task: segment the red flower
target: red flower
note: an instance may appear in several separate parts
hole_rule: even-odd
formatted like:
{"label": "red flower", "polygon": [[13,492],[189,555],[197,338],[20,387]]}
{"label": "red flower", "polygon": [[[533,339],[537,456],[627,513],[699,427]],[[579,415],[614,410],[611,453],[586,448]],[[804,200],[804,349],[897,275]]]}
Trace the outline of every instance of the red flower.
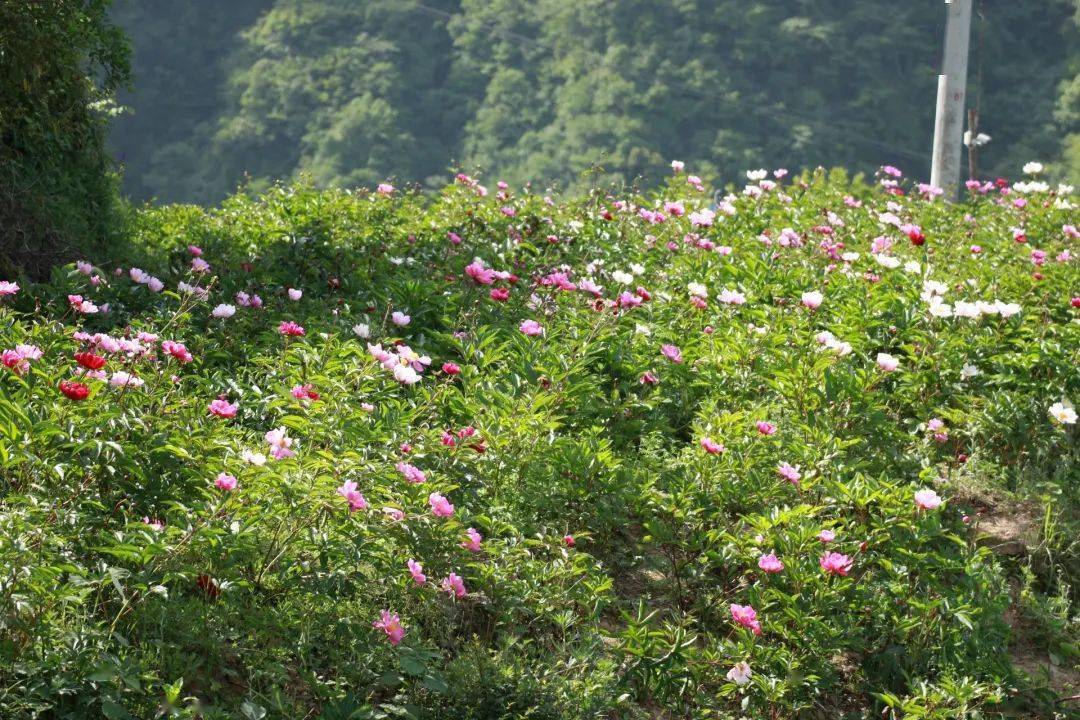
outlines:
{"label": "red flower", "polygon": [[92,370],[99,370],[107,363],[104,357],[97,355],[92,352],[87,351],[83,352],[75,353],[74,358],[82,367]]}
{"label": "red flower", "polygon": [[74,401],[81,401],[86,399],[89,395],[89,388],[84,384],[73,381],[61,381],[59,385],[59,389],[65,396]]}

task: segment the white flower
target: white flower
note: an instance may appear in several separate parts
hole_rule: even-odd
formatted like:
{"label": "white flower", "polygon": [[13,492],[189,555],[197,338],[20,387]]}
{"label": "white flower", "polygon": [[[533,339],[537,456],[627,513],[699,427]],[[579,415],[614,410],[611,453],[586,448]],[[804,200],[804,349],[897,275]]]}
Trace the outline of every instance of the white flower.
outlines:
{"label": "white flower", "polygon": [[216,318],[228,318],[233,316],[236,312],[235,306],[223,303],[216,306],[212,311],[212,316]]}
{"label": "white flower", "polygon": [[352,327],[352,330],[356,336],[362,339],[366,339],[370,338],[370,328],[368,324],[358,323]]}
{"label": "white flower", "polygon": [[934,296],[929,303],[928,309],[931,316],[939,318],[947,318],[952,316],[953,310],[949,304],[945,303],[939,298]]}
{"label": "white flower", "polygon": [[639,264],[635,263],[630,265],[630,271],[635,275],[641,275],[645,273],[645,267]]}
{"label": "white flower", "polygon": [[966,380],[979,375],[980,371],[977,367],[971,364],[965,364],[961,370],[961,377]]}
{"label": "white flower", "polygon": [[411,316],[399,311],[394,311],[391,316],[391,319],[394,324],[398,326],[407,326],[411,321]]}
{"label": "white flower", "polygon": [[895,357],[886,353],[877,353],[876,362],[880,369],[886,372],[893,372],[899,367],[900,361]]}
{"label": "white flower", "polygon": [[910,274],[918,274],[921,272],[921,268],[920,264],[916,261],[909,261],[904,264],[904,271]]}
{"label": "white flower", "polygon": [[652,331],[647,325],[641,324],[636,324],[635,329],[635,333],[648,337],[652,335]]}
{"label": "white flower", "polygon": [[634,277],[629,273],[617,270],[610,273],[613,280],[621,284],[630,284],[634,282]]}
{"label": "white flower", "polygon": [[881,254],[876,254],[874,256],[879,265],[888,269],[894,269],[900,266],[901,262],[898,258],[892,256]]}
{"label": "white flower", "polygon": [[1026,174],[1030,174],[1035,175],[1041,173],[1045,167],[1041,163],[1034,161],[1026,163],[1023,167],[1023,172]]}
{"label": "white flower", "polygon": [[757,170],[750,170],[746,171],[746,175],[747,179],[753,182],[757,182],[764,179],[768,176],[768,171],[764,169],[759,169]]}
{"label": "white flower", "polygon": [[241,452],[241,457],[243,461],[255,466],[263,466],[266,462],[267,458],[264,454],[250,451],[246,449]]}
{"label": "white flower", "polygon": [[704,284],[696,282],[690,282],[687,287],[690,295],[704,299],[708,298],[708,290]]}
{"label": "white flower", "polygon": [[1077,418],[1077,414],[1071,403],[1065,400],[1054,404],[1049,409],[1050,416],[1058,423],[1071,425],[1076,423]]}
{"label": "white flower", "polygon": [[733,666],[728,672],[726,677],[739,686],[743,686],[750,682],[750,679],[753,673],[748,663],[741,661]]}
{"label": "white flower", "polygon": [[396,365],[393,370],[393,377],[399,382],[406,385],[411,385],[419,382],[421,378],[419,374],[408,365]]}

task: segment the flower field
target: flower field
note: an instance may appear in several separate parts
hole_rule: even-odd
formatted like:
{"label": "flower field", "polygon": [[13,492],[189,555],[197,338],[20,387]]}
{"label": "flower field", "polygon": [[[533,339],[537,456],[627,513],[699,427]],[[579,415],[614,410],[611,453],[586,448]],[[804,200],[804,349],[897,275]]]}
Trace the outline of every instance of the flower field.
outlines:
{"label": "flower field", "polygon": [[[317,191],[301,184],[231,198],[217,209],[177,206],[135,212],[113,255],[56,268],[48,284],[0,283],[0,468],[0,717],[13,718],[867,718],[1065,717],[1078,707],[1059,678],[1021,672],[1013,661],[1021,632],[1066,676],[1078,663],[1080,455],[1072,400],[1080,397],[1080,232],[1070,190],[1027,180],[972,185],[955,205],[889,167],[867,182],[833,174],[748,173],[750,183],[718,198],[678,162],[671,175],[655,192],[566,199],[460,176],[435,198],[381,184],[375,192]],[[997,553],[982,524],[1034,505],[1038,532],[1021,560]]]}

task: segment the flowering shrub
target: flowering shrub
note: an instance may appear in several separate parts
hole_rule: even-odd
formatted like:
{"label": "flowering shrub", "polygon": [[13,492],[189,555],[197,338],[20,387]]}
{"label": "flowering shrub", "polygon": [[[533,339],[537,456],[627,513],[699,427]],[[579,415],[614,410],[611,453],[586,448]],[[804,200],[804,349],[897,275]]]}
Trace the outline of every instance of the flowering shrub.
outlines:
{"label": "flowering shrub", "polygon": [[1023,680],[1011,671],[1002,612],[1009,600],[1002,565],[977,540],[963,483],[975,473],[1015,488],[1033,479],[1075,487],[1080,283],[1068,190],[977,186],[955,206],[887,171],[881,188],[817,174],[785,183],[764,173],[714,206],[701,182],[675,163],[672,180],[649,196],[595,195],[569,203],[501,186],[493,193],[463,174],[434,200],[386,186],[374,193],[278,188],[257,199],[239,194],[214,211],[178,206],[140,211],[130,231],[140,269],[88,260],[56,271],[48,285],[0,283],[0,460],[6,481],[0,515],[1,706],[5,717],[576,717],[649,716],[659,706],[678,716],[789,717],[817,707],[858,718],[890,708],[920,717],[958,717],[1001,701]]}

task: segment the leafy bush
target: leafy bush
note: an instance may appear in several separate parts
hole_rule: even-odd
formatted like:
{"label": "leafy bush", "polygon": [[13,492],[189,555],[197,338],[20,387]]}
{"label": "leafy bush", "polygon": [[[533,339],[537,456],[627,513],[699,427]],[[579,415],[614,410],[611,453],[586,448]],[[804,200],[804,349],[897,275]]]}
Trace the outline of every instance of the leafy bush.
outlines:
{"label": "leafy bush", "polygon": [[[838,173],[775,181],[756,173],[744,191],[713,203],[696,179],[679,171],[655,194],[564,201],[461,177],[434,199],[382,186],[376,192],[317,191],[299,184],[231,198],[214,211],[185,206],[142,210],[128,237],[141,254],[118,267],[82,263],[56,269],[49,284],[1,289],[0,462],[5,483],[0,510],[0,706],[5,717],[749,717],[971,717],[1025,687],[1009,663],[1006,570],[977,539],[960,489],[973,471],[1009,486],[1075,487],[1078,318],[1075,211],[1068,191],[1031,182],[974,187],[964,204],[951,205],[885,169],[876,188]],[[1067,574],[1060,574],[1058,616],[1068,617]]]}

